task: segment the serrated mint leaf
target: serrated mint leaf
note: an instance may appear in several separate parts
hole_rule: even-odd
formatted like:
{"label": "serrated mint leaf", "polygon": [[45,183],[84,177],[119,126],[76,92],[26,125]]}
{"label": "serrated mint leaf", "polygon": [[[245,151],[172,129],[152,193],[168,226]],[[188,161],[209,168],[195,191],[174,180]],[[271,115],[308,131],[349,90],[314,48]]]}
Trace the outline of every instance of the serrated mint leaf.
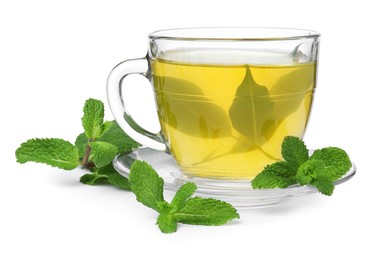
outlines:
{"label": "serrated mint leaf", "polygon": [[237,211],[232,205],[226,202],[218,200],[207,198],[194,197],[187,200],[184,205],[183,208],[174,214],[175,219],[179,222],[187,224],[202,225],[220,225],[224,224],[232,219],[239,218]]}
{"label": "serrated mint leaf", "polygon": [[103,126],[104,130],[103,135],[102,133],[101,137],[97,140],[107,142],[113,144],[117,147],[118,147],[118,151],[119,153],[123,153],[131,151],[136,148],[140,147],[141,145],[128,136],[118,125],[115,121],[106,121]]}
{"label": "serrated mint leaf", "polygon": [[349,170],[351,166],[351,162],[346,152],[339,148],[333,147],[330,147],[321,149],[315,151],[308,161],[304,162],[299,168],[296,177],[300,185],[305,185],[309,184],[315,186],[321,193],[329,196],[333,193],[334,187],[334,182],[340,178]]}
{"label": "serrated mint leaf", "polygon": [[177,210],[181,209],[184,205],[185,201],[193,195],[197,188],[196,184],[191,182],[186,182],[188,183],[183,184],[176,193],[171,203],[170,202],[171,207],[176,209]]}
{"label": "serrated mint leaf", "polygon": [[38,139],[31,139],[21,144],[19,148],[15,151],[17,162],[22,163],[29,162],[29,161],[47,164],[51,166],[56,167],[67,170],[71,170],[75,168],[80,164],[79,160],[79,156],[78,149],[74,145],[69,142],[62,139],[54,138],[50,138],[42,139],[36,138]]}
{"label": "serrated mint leaf", "polygon": [[75,143],[75,147],[78,149],[79,153],[79,158],[83,158],[85,153],[89,138],[83,133],[80,133],[76,139]]}
{"label": "serrated mint leaf", "polygon": [[136,160],[131,166],[129,177],[131,181],[131,188],[135,195],[137,200],[146,206],[152,208],[158,212],[162,211],[163,207],[162,207],[165,201],[163,195],[163,189],[164,181],[149,164],[143,161]]}
{"label": "serrated mint leaf", "polygon": [[328,147],[322,149],[316,150],[310,158],[310,160],[321,160],[325,165],[325,169],[333,181],[337,180],[340,178],[351,168],[352,164],[346,152],[340,148],[334,147]]}
{"label": "serrated mint leaf", "polygon": [[82,118],[82,124],[84,128],[86,136],[91,139],[98,138],[100,137],[103,130],[104,110],[104,106],[103,102],[100,101],[95,99],[88,99],[85,103],[83,110],[84,114]]}
{"label": "serrated mint leaf", "polygon": [[115,157],[118,153],[118,148],[114,145],[109,143],[97,141],[96,142],[92,142],[90,143],[91,147],[90,159],[95,165],[95,166],[99,168],[104,166],[112,162]]}
{"label": "serrated mint leaf", "polygon": [[99,175],[103,175],[108,176],[108,182],[113,185],[119,188],[126,190],[131,190],[131,188],[130,179],[127,178],[118,173],[114,168],[111,162],[109,164],[98,169],[97,172]]}
{"label": "serrated mint leaf", "polygon": [[296,175],[296,178],[300,185],[306,185],[311,184],[312,181],[317,178],[318,174],[325,169],[326,166],[322,160],[313,159],[307,161],[300,166]]}
{"label": "serrated mint leaf", "polygon": [[172,233],[176,231],[177,229],[177,222],[174,218],[172,214],[160,214],[157,219],[157,221],[156,223],[160,229],[163,233]]}
{"label": "serrated mint leaf", "polygon": [[327,175],[319,174],[316,179],[314,179],[311,183],[311,185],[315,186],[318,190],[321,193],[328,196],[331,196],[334,190],[334,188],[335,186],[333,181]]}
{"label": "serrated mint leaf", "polygon": [[303,141],[297,137],[293,136],[289,136],[285,137],[282,143],[282,156],[289,165],[293,170],[294,174],[298,170],[299,166],[305,162],[309,159],[309,153],[307,148]]}
{"label": "serrated mint leaf", "polygon": [[110,178],[106,175],[101,175],[93,173],[89,173],[91,174],[84,174],[84,175],[80,177],[80,182],[84,184],[90,185],[94,185],[102,183],[107,183],[105,182],[109,180],[107,179]]}
{"label": "serrated mint leaf", "polygon": [[272,164],[265,167],[263,171],[256,176],[251,182],[253,189],[262,189],[281,188],[285,188],[296,183],[295,177],[292,175],[290,167],[287,162],[277,162]]}

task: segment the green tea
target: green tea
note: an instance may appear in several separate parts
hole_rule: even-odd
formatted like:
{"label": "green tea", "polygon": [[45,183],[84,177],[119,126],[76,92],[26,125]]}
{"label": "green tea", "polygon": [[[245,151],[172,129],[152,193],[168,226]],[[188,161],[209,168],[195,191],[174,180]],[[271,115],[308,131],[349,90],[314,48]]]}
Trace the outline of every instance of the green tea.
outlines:
{"label": "green tea", "polygon": [[251,179],[267,165],[281,158],[281,142],[285,136],[290,135],[302,137],[308,120],[315,86],[316,68],[316,62],[296,64],[239,65],[223,64],[213,65],[194,63],[190,64],[160,60],[152,60],[153,81],[161,129],[166,145],[185,175],[209,178],[234,179]]}

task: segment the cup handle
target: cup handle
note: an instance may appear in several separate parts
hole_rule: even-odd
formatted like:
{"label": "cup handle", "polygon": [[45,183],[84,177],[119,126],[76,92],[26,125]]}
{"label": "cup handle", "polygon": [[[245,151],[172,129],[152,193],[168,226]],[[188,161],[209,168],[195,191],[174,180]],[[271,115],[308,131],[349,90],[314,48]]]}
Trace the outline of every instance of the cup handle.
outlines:
{"label": "cup handle", "polygon": [[125,107],[122,95],[122,81],[127,75],[134,74],[138,74],[144,76],[150,81],[150,67],[147,58],[131,59],[122,62],[113,68],[108,78],[107,85],[107,96],[110,108],[116,121],[123,131],[136,141],[145,146],[157,150],[166,151],[166,146],[159,132],[157,133],[153,133],[146,130],[136,123],[131,116],[131,111]]}

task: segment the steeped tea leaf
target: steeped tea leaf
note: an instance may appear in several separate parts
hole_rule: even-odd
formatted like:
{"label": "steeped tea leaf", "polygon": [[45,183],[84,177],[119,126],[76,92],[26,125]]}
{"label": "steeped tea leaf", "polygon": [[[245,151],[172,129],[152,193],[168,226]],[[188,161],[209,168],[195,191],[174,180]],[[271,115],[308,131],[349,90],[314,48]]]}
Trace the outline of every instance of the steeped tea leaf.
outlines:
{"label": "steeped tea leaf", "polygon": [[293,67],[292,71],[283,76],[272,86],[263,86],[257,83],[253,77],[249,66],[246,66],[246,73],[244,79],[237,89],[234,99],[229,111],[231,121],[234,128],[239,132],[247,137],[257,145],[262,145],[266,142],[273,136],[277,129],[288,116],[296,111],[304,100],[305,96],[310,94],[309,91],[314,85],[315,65]]}
{"label": "steeped tea leaf", "polygon": [[164,121],[172,127],[186,134],[193,135],[199,135],[199,137],[208,138],[217,138],[231,135],[231,126],[227,115],[223,109],[204,96],[204,94],[198,86],[190,82],[170,77],[154,77],[157,94],[157,99],[161,115]]}
{"label": "steeped tea leaf", "polygon": [[316,67],[312,64],[308,64],[306,65],[296,66],[292,66],[292,71],[287,74],[279,79],[272,87],[270,91],[272,95],[276,95],[292,93],[306,92],[308,90],[313,87],[314,83]]}
{"label": "steeped tea leaf", "polygon": [[268,89],[264,86],[257,84],[254,79],[251,72],[249,66],[246,66],[246,73],[242,82],[237,89],[234,99],[229,111],[230,118],[233,126],[237,131],[249,138],[256,144],[262,144],[268,140],[274,132],[277,124],[275,121],[274,110],[275,103],[271,102]]}
{"label": "steeped tea leaf", "polygon": [[283,119],[297,110],[304,99],[306,95],[312,95],[308,92],[314,87],[315,72],[316,68],[314,65],[303,66],[293,67],[293,71],[283,76],[274,84],[270,90],[271,95],[275,104],[276,115],[279,115],[280,119]]}

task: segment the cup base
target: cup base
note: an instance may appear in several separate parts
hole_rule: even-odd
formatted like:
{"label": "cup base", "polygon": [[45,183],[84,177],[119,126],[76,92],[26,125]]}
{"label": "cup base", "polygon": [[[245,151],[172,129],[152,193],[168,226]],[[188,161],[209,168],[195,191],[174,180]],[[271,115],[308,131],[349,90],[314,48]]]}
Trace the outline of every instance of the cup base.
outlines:
{"label": "cup base", "polygon": [[[179,169],[171,155],[166,153],[148,148],[140,148],[130,153],[117,156],[113,163],[115,169],[122,175],[126,177],[129,175],[131,164],[136,160],[143,160],[150,164],[164,180],[164,189],[171,191],[177,191],[185,182],[193,182],[197,185],[197,189],[193,196],[218,199],[230,203],[235,207],[239,209],[247,209],[267,207],[275,205],[291,197],[300,196],[319,192],[312,186],[304,186],[294,185],[284,189],[273,189],[255,190],[251,188],[250,180],[235,180],[213,179],[203,178],[184,175]],[[337,185],[345,182],[354,176],[356,172],[356,166],[353,164],[350,170],[340,179],[334,183]]]}

